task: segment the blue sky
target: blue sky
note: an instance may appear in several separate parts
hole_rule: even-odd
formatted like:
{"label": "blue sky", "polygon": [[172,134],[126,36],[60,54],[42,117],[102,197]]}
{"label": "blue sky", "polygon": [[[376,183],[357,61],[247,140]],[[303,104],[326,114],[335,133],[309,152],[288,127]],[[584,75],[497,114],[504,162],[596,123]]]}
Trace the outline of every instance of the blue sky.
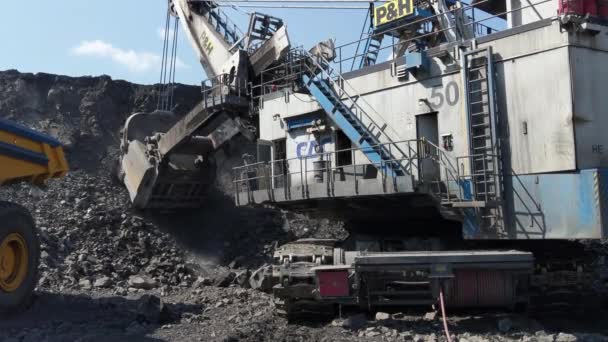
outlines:
{"label": "blue sky", "polygon": [[[28,1],[4,1],[3,6],[4,17],[0,22],[0,40],[2,47],[0,58],[0,70],[15,69],[24,72],[44,72],[74,76],[107,74],[114,78],[148,84],[158,82],[160,70],[159,61],[162,50],[161,34],[166,11],[166,0],[107,0],[103,1],[81,0],[32,0]],[[358,39],[366,12],[361,10],[336,11],[324,10],[258,9],[258,11],[271,14],[283,18],[287,25],[293,45],[302,45],[308,48],[318,41],[330,38],[337,38],[339,42],[347,42]],[[178,55],[181,62],[177,72],[177,81],[190,84],[198,84],[206,77],[188,43],[182,34],[179,44]],[[248,21],[248,16],[228,8],[228,12],[244,32]],[[248,8],[243,11],[254,10]]]}

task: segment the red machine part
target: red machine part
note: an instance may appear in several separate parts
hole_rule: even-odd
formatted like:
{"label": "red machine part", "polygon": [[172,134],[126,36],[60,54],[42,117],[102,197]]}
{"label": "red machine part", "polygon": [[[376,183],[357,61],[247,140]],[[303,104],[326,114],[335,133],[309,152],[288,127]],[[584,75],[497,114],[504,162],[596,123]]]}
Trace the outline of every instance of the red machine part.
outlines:
{"label": "red machine part", "polygon": [[456,270],[454,281],[447,294],[447,307],[502,306],[508,306],[514,302],[516,297],[515,288],[515,281],[512,275],[504,271],[482,270]]}
{"label": "red machine part", "polygon": [[588,14],[591,16],[608,17],[608,0],[560,0],[559,3],[558,13],[561,15],[572,14],[577,15],[584,16]]}
{"label": "red machine part", "polygon": [[344,270],[332,270],[330,271],[321,271],[317,272],[317,276],[319,289],[319,294],[323,297],[344,297],[349,295],[350,290],[348,278],[348,271]]}

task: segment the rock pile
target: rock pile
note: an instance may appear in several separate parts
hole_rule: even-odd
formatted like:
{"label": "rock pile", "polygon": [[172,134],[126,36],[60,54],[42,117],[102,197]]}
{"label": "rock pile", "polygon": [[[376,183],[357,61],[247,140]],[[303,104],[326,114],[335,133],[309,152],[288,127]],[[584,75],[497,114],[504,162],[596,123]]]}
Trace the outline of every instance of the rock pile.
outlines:
{"label": "rock pile", "polygon": [[195,279],[192,270],[187,267],[182,250],[171,236],[162,232],[149,220],[129,210],[128,199],[123,189],[99,177],[95,178],[81,171],[75,171],[64,179],[51,182],[46,190],[41,190],[25,184],[12,186],[5,190],[5,198],[28,207],[36,218],[42,244],[40,286],[44,288],[80,288],[86,290],[93,288],[112,288],[118,294],[141,289],[147,290],[164,286],[190,286]]}
{"label": "rock pile", "polygon": [[[72,166],[87,168],[93,170],[98,166],[98,162],[107,153],[108,147],[117,144],[119,130],[127,116],[134,112],[151,111],[156,108],[158,92],[156,86],[148,86],[133,84],[125,81],[113,80],[107,76],[78,78],[41,73],[35,74],[20,73],[14,70],[0,72],[0,117],[18,122],[40,131],[48,133],[58,138],[68,149],[68,157]],[[179,115],[185,114],[200,101],[200,88],[196,86],[177,85],[175,92],[177,107],[173,110]]]}

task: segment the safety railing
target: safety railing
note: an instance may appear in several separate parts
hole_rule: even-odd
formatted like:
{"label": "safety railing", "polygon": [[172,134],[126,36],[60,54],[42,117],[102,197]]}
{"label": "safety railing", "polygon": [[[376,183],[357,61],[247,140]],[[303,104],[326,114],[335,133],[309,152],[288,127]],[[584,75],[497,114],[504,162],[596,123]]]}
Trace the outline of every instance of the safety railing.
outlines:
{"label": "safety railing", "polygon": [[247,97],[249,93],[248,88],[249,83],[231,74],[221,74],[206,80],[201,83],[201,90],[203,98],[203,102],[206,107],[212,107],[224,103],[227,96]]}
{"label": "safety railing", "polygon": [[474,14],[473,16],[469,16],[469,20],[474,23],[473,24],[473,31],[475,38],[477,38],[492,34],[498,32],[499,32],[499,30],[495,28],[489,26],[476,21]]}
{"label": "safety railing", "polygon": [[439,180],[425,180],[431,187],[431,192],[435,195],[445,204],[470,199],[467,189],[467,181],[462,176],[458,166],[457,160],[452,157],[443,149],[437,145],[423,138],[420,143],[425,154],[424,157],[429,158],[434,161],[435,165],[440,166],[439,171]]}
{"label": "safety railing", "polygon": [[[384,189],[391,185],[396,192],[399,176],[393,177],[388,176],[391,163],[400,163],[409,172],[405,177],[411,177],[412,184],[426,187],[426,192],[432,194],[443,204],[472,200],[466,188],[469,175],[461,174],[455,164],[456,160],[439,147],[425,139],[419,140],[406,140],[382,145],[391,150],[397,144],[401,150],[409,151],[405,157],[391,160],[384,160],[378,163],[372,163],[364,156],[365,148],[353,148],[327,152],[321,152],[308,156],[247,164],[233,168],[233,182],[237,199],[240,194],[246,193],[251,201],[254,191],[264,191],[271,200],[275,199],[277,191],[281,192],[286,200],[293,198],[292,191],[300,191],[299,198],[306,198],[309,184],[325,184],[328,194],[332,194],[338,182],[350,181],[354,193],[358,193],[358,181],[365,179],[381,179]],[[438,173],[430,176],[425,169],[425,161],[430,161]],[[379,171],[371,175],[365,171],[369,165]],[[351,162],[344,163],[344,157]]]}
{"label": "safety railing", "polygon": [[[463,23],[465,27],[471,26],[476,38],[502,31],[487,24],[488,21],[503,17],[507,14],[525,10],[551,1],[553,0],[542,0],[536,3],[532,3],[518,8],[497,13],[479,18],[474,14],[476,11],[483,12],[479,7],[492,0],[482,0],[470,5],[465,5],[460,8],[453,8],[441,14],[437,14],[415,20],[399,26],[384,30],[376,30],[371,33],[362,34],[359,39],[340,45],[335,47],[336,54],[336,58],[328,64],[340,74],[357,69],[361,63],[356,63],[365,57],[365,49],[360,49],[361,45],[365,45],[370,36],[384,35],[392,31],[403,29],[411,29],[419,26],[431,24],[444,14],[452,14],[458,11],[463,12],[470,12],[472,15],[467,15],[469,22]],[[400,47],[421,39],[428,39],[454,29],[452,26],[445,28],[429,30],[409,39],[400,40],[392,39],[392,43],[385,44],[379,49],[379,53],[384,53],[390,56]],[[269,75],[262,83],[270,83],[275,82],[274,74],[277,70],[294,64],[294,61],[298,61],[297,55],[292,52],[289,59],[282,65],[274,66],[264,71],[264,75]],[[284,82],[283,85],[293,87],[297,82],[289,75],[285,75],[281,79],[288,82]],[[271,91],[283,88],[278,87],[266,87],[266,91],[273,92]],[[254,94],[264,95],[266,93],[258,92]],[[256,88],[262,88],[262,85],[257,85]],[[292,51],[302,50],[297,48]]]}
{"label": "safety railing", "polygon": [[[285,190],[286,199],[290,197],[289,192],[292,184],[302,185],[303,196],[309,183],[326,183],[330,190],[337,181],[352,179],[356,185],[358,180],[367,178],[362,170],[368,166],[374,166],[385,185],[389,180],[388,172],[391,168],[391,163],[400,163],[408,172],[409,176],[414,180],[413,172],[418,169],[418,140],[409,140],[395,143],[381,144],[390,151],[400,145],[400,149],[410,151],[406,157],[392,160],[383,160],[377,163],[372,163],[363,154],[374,147],[345,149],[328,152],[319,152],[312,155],[266,162],[261,162],[243,165],[233,169],[233,181],[237,193],[261,190]],[[390,177],[394,187],[397,186],[396,177]],[[351,159],[350,163],[341,163],[342,158]]]}
{"label": "safety railing", "polygon": [[269,67],[260,74],[259,79],[256,83],[250,82],[248,90],[251,96],[252,101],[257,101],[261,97],[265,95],[286,89],[295,90],[300,82],[305,71],[305,65],[307,62],[307,57],[302,54],[303,47],[294,47],[288,53],[286,59],[283,63]]}
{"label": "safety railing", "polygon": [[[333,62],[333,66],[338,69],[340,73],[351,71],[353,65],[359,65],[353,62],[359,60],[366,55],[356,48],[366,42],[370,36],[383,35],[396,30],[403,30],[408,29],[413,30],[417,27],[431,23],[444,14],[453,14],[459,11],[484,12],[478,7],[492,0],[482,0],[470,5],[465,5],[460,8],[454,8],[440,14],[436,14],[426,17],[414,20],[405,24],[385,30],[376,30],[370,34],[363,34],[360,39],[336,46],[336,58]],[[476,38],[501,31],[486,24],[490,20],[496,20],[508,14],[520,11],[552,1],[553,0],[543,0],[538,2],[530,4],[513,9],[478,18],[474,16],[472,20],[463,24],[466,27],[471,26]],[[409,39],[399,40],[395,40],[390,44],[385,44],[379,49],[379,53],[385,52],[390,55],[400,47],[421,39],[427,39],[442,34],[447,31],[455,29],[453,26],[444,28],[431,30],[415,36]]]}
{"label": "safety railing", "polygon": [[228,44],[235,44],[242,48],[243,46],[242,39],[245,35],[226,13],[221,10],[215,1],[205,0],[189,0],[188,2],[192,5],[200,6],[200,14],[205,16],[208,22],[213,26],[216,31],[222,35]]}

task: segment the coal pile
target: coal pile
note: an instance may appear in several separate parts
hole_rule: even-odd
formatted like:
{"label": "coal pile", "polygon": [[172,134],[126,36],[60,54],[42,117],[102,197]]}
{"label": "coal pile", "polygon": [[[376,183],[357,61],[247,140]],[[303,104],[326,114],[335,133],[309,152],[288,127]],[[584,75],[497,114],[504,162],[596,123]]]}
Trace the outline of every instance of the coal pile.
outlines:
{"label": "coal pile", "polygon": [[[67,149],[70,166],[95,170],[101,160],[118,145],[119,131],[125,120],[131,113],[152,111],[156,108],[158,96],[158,87],[134,84],[119,80],[112,80],[109,76],[89,77],[69,77],[42,73],[32,74],[11,70],[0,72],[0,117],[18,122],[36,130],[50,134],[60,140]],[[177,115],[184,115],[200,101],[200,88],[196,86],[178,85],[175,89],[175,101],[178,105],[173,109]]]}
{"label": "coal pile", "polygon": [[194,281],[192,273],[185,265],[184,252],[169,235],[162,232],[150,221],[130,211],[126,192],[118,186],[91,176],[81,171],[75,171],[62,180],[51,181],[47,189],[40,189],[26,184],[10,186],[2,190],[4,198],[28,207],[36,219],[42,243],[40,287],[49,289],[78,288],[85,290],[95,287],[113,289],[117,293],[168,286],[189,286]]}

